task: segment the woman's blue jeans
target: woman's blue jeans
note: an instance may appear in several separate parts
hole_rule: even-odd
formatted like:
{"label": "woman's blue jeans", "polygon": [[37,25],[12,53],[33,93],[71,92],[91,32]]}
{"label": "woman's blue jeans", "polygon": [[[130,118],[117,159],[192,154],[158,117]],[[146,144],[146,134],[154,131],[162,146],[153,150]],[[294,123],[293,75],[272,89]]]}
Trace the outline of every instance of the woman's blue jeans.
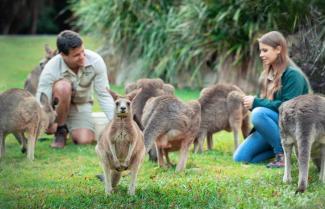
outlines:
{"label": "woman's blue jeans", "polygon": [[254,127],[255,131],[249,135],[237,149],[233,156],[234,161],[240,162],[253,163],[258,163],[270,159],[276,155],[274,154],[283,153],[283,150],[281,144],[280,134],[278,122],[278,113],[267,108],[263,107],[258,107],[253,109],[251,116],[251,120]]}

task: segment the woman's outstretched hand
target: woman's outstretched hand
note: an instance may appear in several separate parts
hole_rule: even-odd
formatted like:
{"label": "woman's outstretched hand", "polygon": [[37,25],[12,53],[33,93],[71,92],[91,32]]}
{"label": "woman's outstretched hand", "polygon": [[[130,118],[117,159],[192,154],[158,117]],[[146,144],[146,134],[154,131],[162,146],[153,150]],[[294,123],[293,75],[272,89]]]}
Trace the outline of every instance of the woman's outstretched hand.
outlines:
{"label": "woman's outstretched hand", "polygon": [[253,104],[254,98],[254,96],[248,95],[249,96],[244,96],[243,99],[243,104],[247,109],[251,109]]}

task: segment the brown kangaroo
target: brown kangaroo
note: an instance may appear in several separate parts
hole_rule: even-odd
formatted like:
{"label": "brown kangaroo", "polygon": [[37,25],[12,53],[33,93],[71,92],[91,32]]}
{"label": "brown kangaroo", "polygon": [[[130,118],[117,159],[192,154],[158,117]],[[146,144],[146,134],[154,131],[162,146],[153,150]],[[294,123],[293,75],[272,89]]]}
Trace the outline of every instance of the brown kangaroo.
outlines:
{"label": "brown kangaroo", "polygon": [[[11,89],[0,94],[0,158],[4,156],[5,150],[5,139],[7,134],[12,133],[15,135],[18,141],[22,146],[22,152],[25,152],[27,150],[27,158],[30,160],[34,160],[34,155],[35,145],[37,137],[47,129],[55,120],[56,114],[49,102],[48,97],[44,94],[41,95],[41,104],[38,103],[36,99],[32,94],[25,90],[19,89]],[[28,134],[28,138],[26,139],[24,134]],[[27,148],[26,147],[27,142]]]}
{"label": "brown kangaroo", "polygon": [[200,125],[201,110],[199,102],[193,101],[186,104],[177,99],[175,96],[167,95],[157,97],[151,98],[146,104],[142,118],[142,122],[145,128],[144,131],[145,146],[147,151],[152,148],[153,144],[156,144],[158,156],[158,164],[163,167],[165,166],[164,157],[166,158],[168,164],[171,164],[168,156],[168,152],[180,150],[180,159],[175,171],[181,171],[185,168],[188,154],[189,147],[198,133]]}
{"label": "brown kangaroo", "polygon": [[122,170],[131,170],[131,180],[128,192],[130,195],[134,195],[137,175],[145,155],[143,133],[133,119],[133,115],[131,105],[131,101],[136,94],[133,94],[125,97],[121,97],[111,91],[110,92],[115,101],[116,106],[114,118],[105,128],[102,132],[96,147],[96,151],[101,161],[103,169],[104,175],[105,191],[107,195],[111,194],[118,183],[120,179]]}
{"label": "brown kangaroo", "polygon": [[36,94],[37,89],[39,81],[39,78],[43,70],[46,63],[53,57],[57,54],[57,50],[51,50],[47,44],[44,46],[45,50],[45,57],[40,61],[39,65],[32,70],[29,74],[24,84],[24,89],[28,91],[34,95]]}
{"label": "brown kangaroo", "polygon": [[245,94],[240,88],[234,85],[224,84],[217,84],[210,87],[202,89],[199,100],[201,107],[201,124],[199,133],[194,143],[194,152],[202,152],[203,148],[204,140],[207,136],[208,148],[210,151],[213,147],[213,143],[212,136],[213,134],[222,130],[233,131],[234,135],[234,140],[235,150],[239,144],[239,130],[241,130],[245,139],[248,135],[250,130],[248,110],[242,106],[242,98]]}
{"label": "brown kangaroo", "polygon": [[[134,90],[138,90],[138,92],[135,98],[133,99],[132,104],[132,108],[134,116],[134,120],[136,121],[142,131],[143,129],[144,131],[144,127],[141,121],[143,110],[147,101],[151,98],[163,95],[174,95],[175,90],[173,86],[169,84],[165,84],[162,79],[149,79],[145,78],[139,80],[135,83],[126,85],[125,90],[126,94],[127,94],[134,91]],[[149,151],[149,159],[153,161],[157,161],[157,156],[156,149],[153,149]]]}

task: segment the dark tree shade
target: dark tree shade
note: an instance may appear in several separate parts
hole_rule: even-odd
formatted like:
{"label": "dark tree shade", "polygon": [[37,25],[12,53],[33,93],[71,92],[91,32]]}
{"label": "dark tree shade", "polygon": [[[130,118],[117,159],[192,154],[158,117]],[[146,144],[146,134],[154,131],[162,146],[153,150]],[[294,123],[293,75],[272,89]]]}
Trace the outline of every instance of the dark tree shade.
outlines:
{"label": "dark tree shade", "polygon": [[0,0],[0,7],[1,11],[0,16],[0,34],[25,34],[48,33],[57,33],[61,30],[70,28],[69,18],[71,17],[71,13],[68,7],[67,0],[24,0],[17,0],[13,1],[9,0]]}

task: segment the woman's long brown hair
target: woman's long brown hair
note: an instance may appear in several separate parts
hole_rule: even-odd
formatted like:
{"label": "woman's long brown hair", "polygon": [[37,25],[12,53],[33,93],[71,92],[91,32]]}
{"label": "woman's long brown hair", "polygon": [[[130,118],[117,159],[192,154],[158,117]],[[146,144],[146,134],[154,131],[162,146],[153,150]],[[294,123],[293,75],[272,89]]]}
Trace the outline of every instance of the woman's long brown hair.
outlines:
{"label": "woman's long brown hair", "polygon": [[[284,71],[287,67],[289,63],[288,50],[286,39],[284,37],[280,32],[276,31],[272,31],[265,34],[260,38],[258,40],[259,42],[272,47],[275,48],[279,46],[281,47],[281,49],[280,53],[273,64],[271,65],[267,65],[263,64],[263,76],[262,81],[263,83],[261,91],[261,98],[264,98],[273,99],[274,93],[281,88],[281,77]],[[271,70],[274,74],[274,86],[270,89],[267,88],[268,76]]]}

